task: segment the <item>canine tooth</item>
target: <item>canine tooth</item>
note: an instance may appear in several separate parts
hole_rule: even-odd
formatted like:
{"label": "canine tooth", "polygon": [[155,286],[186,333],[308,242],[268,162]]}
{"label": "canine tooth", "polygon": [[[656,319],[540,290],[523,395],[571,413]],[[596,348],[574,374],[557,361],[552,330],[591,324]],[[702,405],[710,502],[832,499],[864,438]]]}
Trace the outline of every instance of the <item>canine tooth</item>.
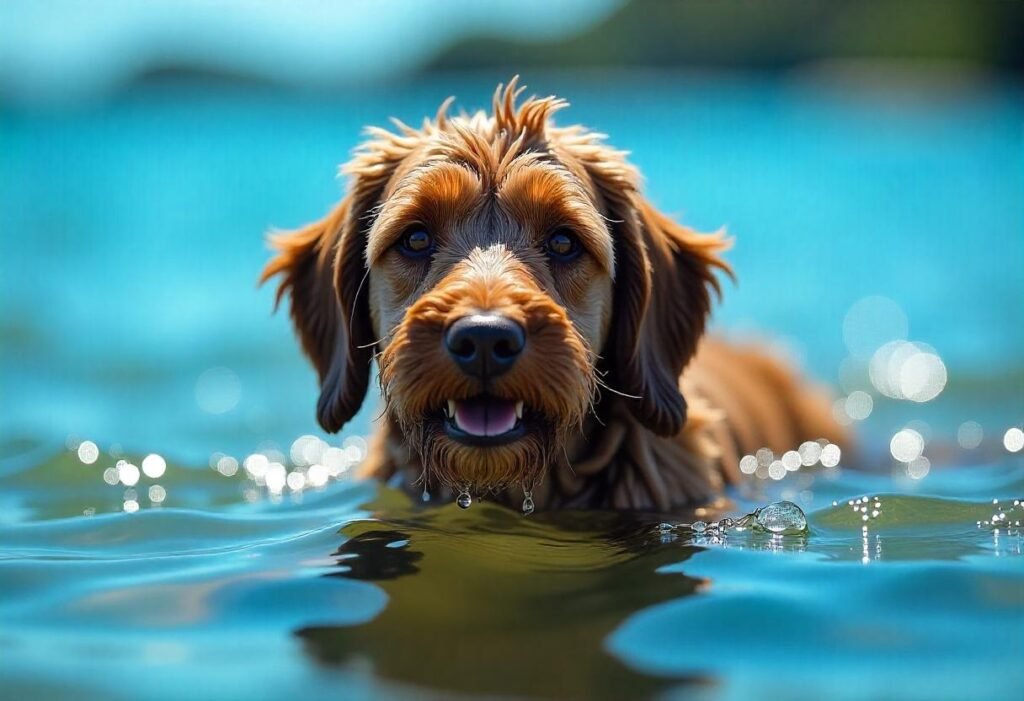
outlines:
{"label": "canine tooth", "polygon": [[520,400],[516,402],[515,407],[515,413],[517,419],[522,419],[523,410],[524,406],[524,402]]}
{"label": "canine tooth", "polygon": [[447,413],[450,418],[454,418],[456,414],[456,401],[449,399],[447,402]]}

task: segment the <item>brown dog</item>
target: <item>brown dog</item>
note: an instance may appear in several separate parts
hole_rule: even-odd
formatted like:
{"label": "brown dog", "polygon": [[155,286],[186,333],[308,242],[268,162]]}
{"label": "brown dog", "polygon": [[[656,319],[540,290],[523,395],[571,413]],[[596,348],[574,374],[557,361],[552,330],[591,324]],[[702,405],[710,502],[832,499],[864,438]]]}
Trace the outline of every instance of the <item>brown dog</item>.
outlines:
{"label": "brown dog", "polygon": [[336,432],[358,412],[376,359],[386,411],[364,471],[385,479],[401,471],[405,484],[448,499],[455,492],[495,492],[501,501],[518,504],[526,491],[540,507],[606,507],[662,510],[708,500],[737,475],[737,455],[764,447],[783,452],[806,439],[842,439],[827,402],[778,362],[757,351],[702,338],[718,271],[732,273],[718,255],[729,245],[723,234],[698,234],[656,211],[640,193],[638,172],[599,135],[578,126],[555,127],[550,117],[567,103],[552,97],[522,102],[514,81],[496,92],[492,114],[447,116],[448,102],[418,130],[397,122],[397,134],[375,128],[344,171],[351,179],[349,193],[325,219],[272,240],[279,253],[264,270],[263,280],[282,274],[277,300],[290,291],[292,316],[304,349],[319,372],[322,390],[316,414],[325,431]]}

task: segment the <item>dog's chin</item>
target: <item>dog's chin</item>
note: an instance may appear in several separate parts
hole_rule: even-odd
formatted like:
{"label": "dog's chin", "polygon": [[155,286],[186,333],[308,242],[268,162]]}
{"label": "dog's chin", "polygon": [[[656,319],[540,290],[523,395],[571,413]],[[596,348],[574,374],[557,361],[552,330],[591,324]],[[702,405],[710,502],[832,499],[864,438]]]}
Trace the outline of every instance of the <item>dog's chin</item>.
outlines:
{"label": "dog's chin", "polygon": [[424,479],[430,484],[438,483],[457,489],[489,490],[514,485],[529,487],[539,480],[550,459],[557,437],[555,422],[519,402],[481,395],[470,399],[448,401],[445,406],[423,417],[414,431],[424,467]]}

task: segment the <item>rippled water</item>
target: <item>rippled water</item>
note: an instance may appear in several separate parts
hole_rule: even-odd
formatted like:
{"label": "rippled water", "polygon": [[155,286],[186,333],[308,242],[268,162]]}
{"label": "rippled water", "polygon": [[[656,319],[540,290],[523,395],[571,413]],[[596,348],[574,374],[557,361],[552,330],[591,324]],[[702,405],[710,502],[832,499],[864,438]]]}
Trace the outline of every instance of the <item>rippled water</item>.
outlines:
{"label": "rippled water", "polygon": [[[69,450],[36,462],[28,445],[3,459],[0,537],[0,638],[5,698],[278,698],[299,692],[306,698],[420,697],[460,692],[491,695],[621,699],[668,693],[706,698],[805,698],[869,696],[888,698],[967,698],[980,687],[995,698],[1023,684],[1024,538],[1013,519],[1024,519],[1024,507],[1013,507],[1014,495],[1024,494],[1024,466],[1019,459],[932,473],[924,490],[915,482],[847,471],[801,472],[735,504],[735,515],[786,491],[787,481],[800,481],[804,500],[825,506],[810,510],[807,535],[778,536],[740,531],[717,537],[659,530],[660,517],[601,513],[520,514],[477,499],[471,508],[423,506],[392,490],[342,479],[289,497],[246,501],[251,480],[172,464],[159,480],[167,499],[155,506],[144,496],[153,479],[141,477],[138,513],[122,512],[125,487],[105,484],[101,475],[108,456],[86,466]],[[1009,528],[990,524],[1001,509],[1009,514]]]}
{"label": "rippled water", "polygon": [[[17,700],[95,697],[135,699],[438,698],[458,693],[506,697],[763,699],[1015,697],[1023,687],[1024,562],[1013,500],[1024,496],[1024,453],[1007,452],[1001,438],[1024,419],[1023,203],[1020,139],[1024,100],[1016,85],[953,85],[922,92],[891,87],[880,93],[813,77],[777,79],[634,74],[602,79],[526,75],[532,89],[562,93],[575,103],[564,117],[594,126],[634,153],[656,203],[702,229],[730,226],[740,287],[728,286],[716,322],[731,329],[767,329],[787,343],[819,379],[842,387],[862,441],[835,469],[771,467],[750,477],[725,514],[519,514],[475,498],[471,509],[411,503],[398,492],[345,477],[378,408],[371,400],[339,441],[329,473],[273,474],[283,496],[273,499],[238,462],[258,449],[286,463],[292,439],[314,429],[315,377],[297,349],[284,314],[270,318],[271,289],[253,290],[266,254],[259,238],[268,226],[294,226],[320,216],[337,196],[334,167],[356,143],[360,126],[396,115],[413,123],[453,92],[469,107],[484,103],[498,77],[453,77],[326,98],[237,87],[168,84],[54,114],[1,105],[0,279],[0,697]],[[935,400],[919,404],[891,397],[868,381],[866,353],[887,340],[905,337],[941,357],[949,380]],[[751,532],[694,535],[658,525],[741,514],[780,498],[798,502],[809,515],[808,534],[776,538]],[[159,478],[117,464],[138,466],[154,450],[167,459]],[[895,462],[889,438],[901,431],[900,456],[925,455],[929,462]],[[83,464],[74,448],[85,438],[98,444],[96,459]]]}

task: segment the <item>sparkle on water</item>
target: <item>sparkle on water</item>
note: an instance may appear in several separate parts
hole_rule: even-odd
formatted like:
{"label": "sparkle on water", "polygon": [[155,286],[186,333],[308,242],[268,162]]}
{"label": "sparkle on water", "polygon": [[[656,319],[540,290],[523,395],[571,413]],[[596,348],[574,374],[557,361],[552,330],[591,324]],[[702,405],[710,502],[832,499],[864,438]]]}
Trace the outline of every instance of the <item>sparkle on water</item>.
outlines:
{"label": "sparkle on water", "polygon": [[741,473],[775,481],[782,481],[789,473],[799,471],[803,468],[810,468],[819,464],[824,468],[836,468],[841,460],[841,449],[823,438],[818,441],[806,441],[795,450],[785,451],[778,459],[770,448],[761,448],[753,455],[746,455],[741,458],[738,466]]}
{"label": "sparkle on water", "polygon": [[1012,427],[1004,433],[1003,444],[1007,451],[1014,453],[1024,450],[1024,430],[1017,427]]}
{"label": "sparkle on water", "polygon": [[912,429],[906,428],[897,432],[892,438],[890,442],[890,451],[893,457],[897,460],[904,463],[910,463],[922,455],[925,445],[923,437],[920,433]]}

